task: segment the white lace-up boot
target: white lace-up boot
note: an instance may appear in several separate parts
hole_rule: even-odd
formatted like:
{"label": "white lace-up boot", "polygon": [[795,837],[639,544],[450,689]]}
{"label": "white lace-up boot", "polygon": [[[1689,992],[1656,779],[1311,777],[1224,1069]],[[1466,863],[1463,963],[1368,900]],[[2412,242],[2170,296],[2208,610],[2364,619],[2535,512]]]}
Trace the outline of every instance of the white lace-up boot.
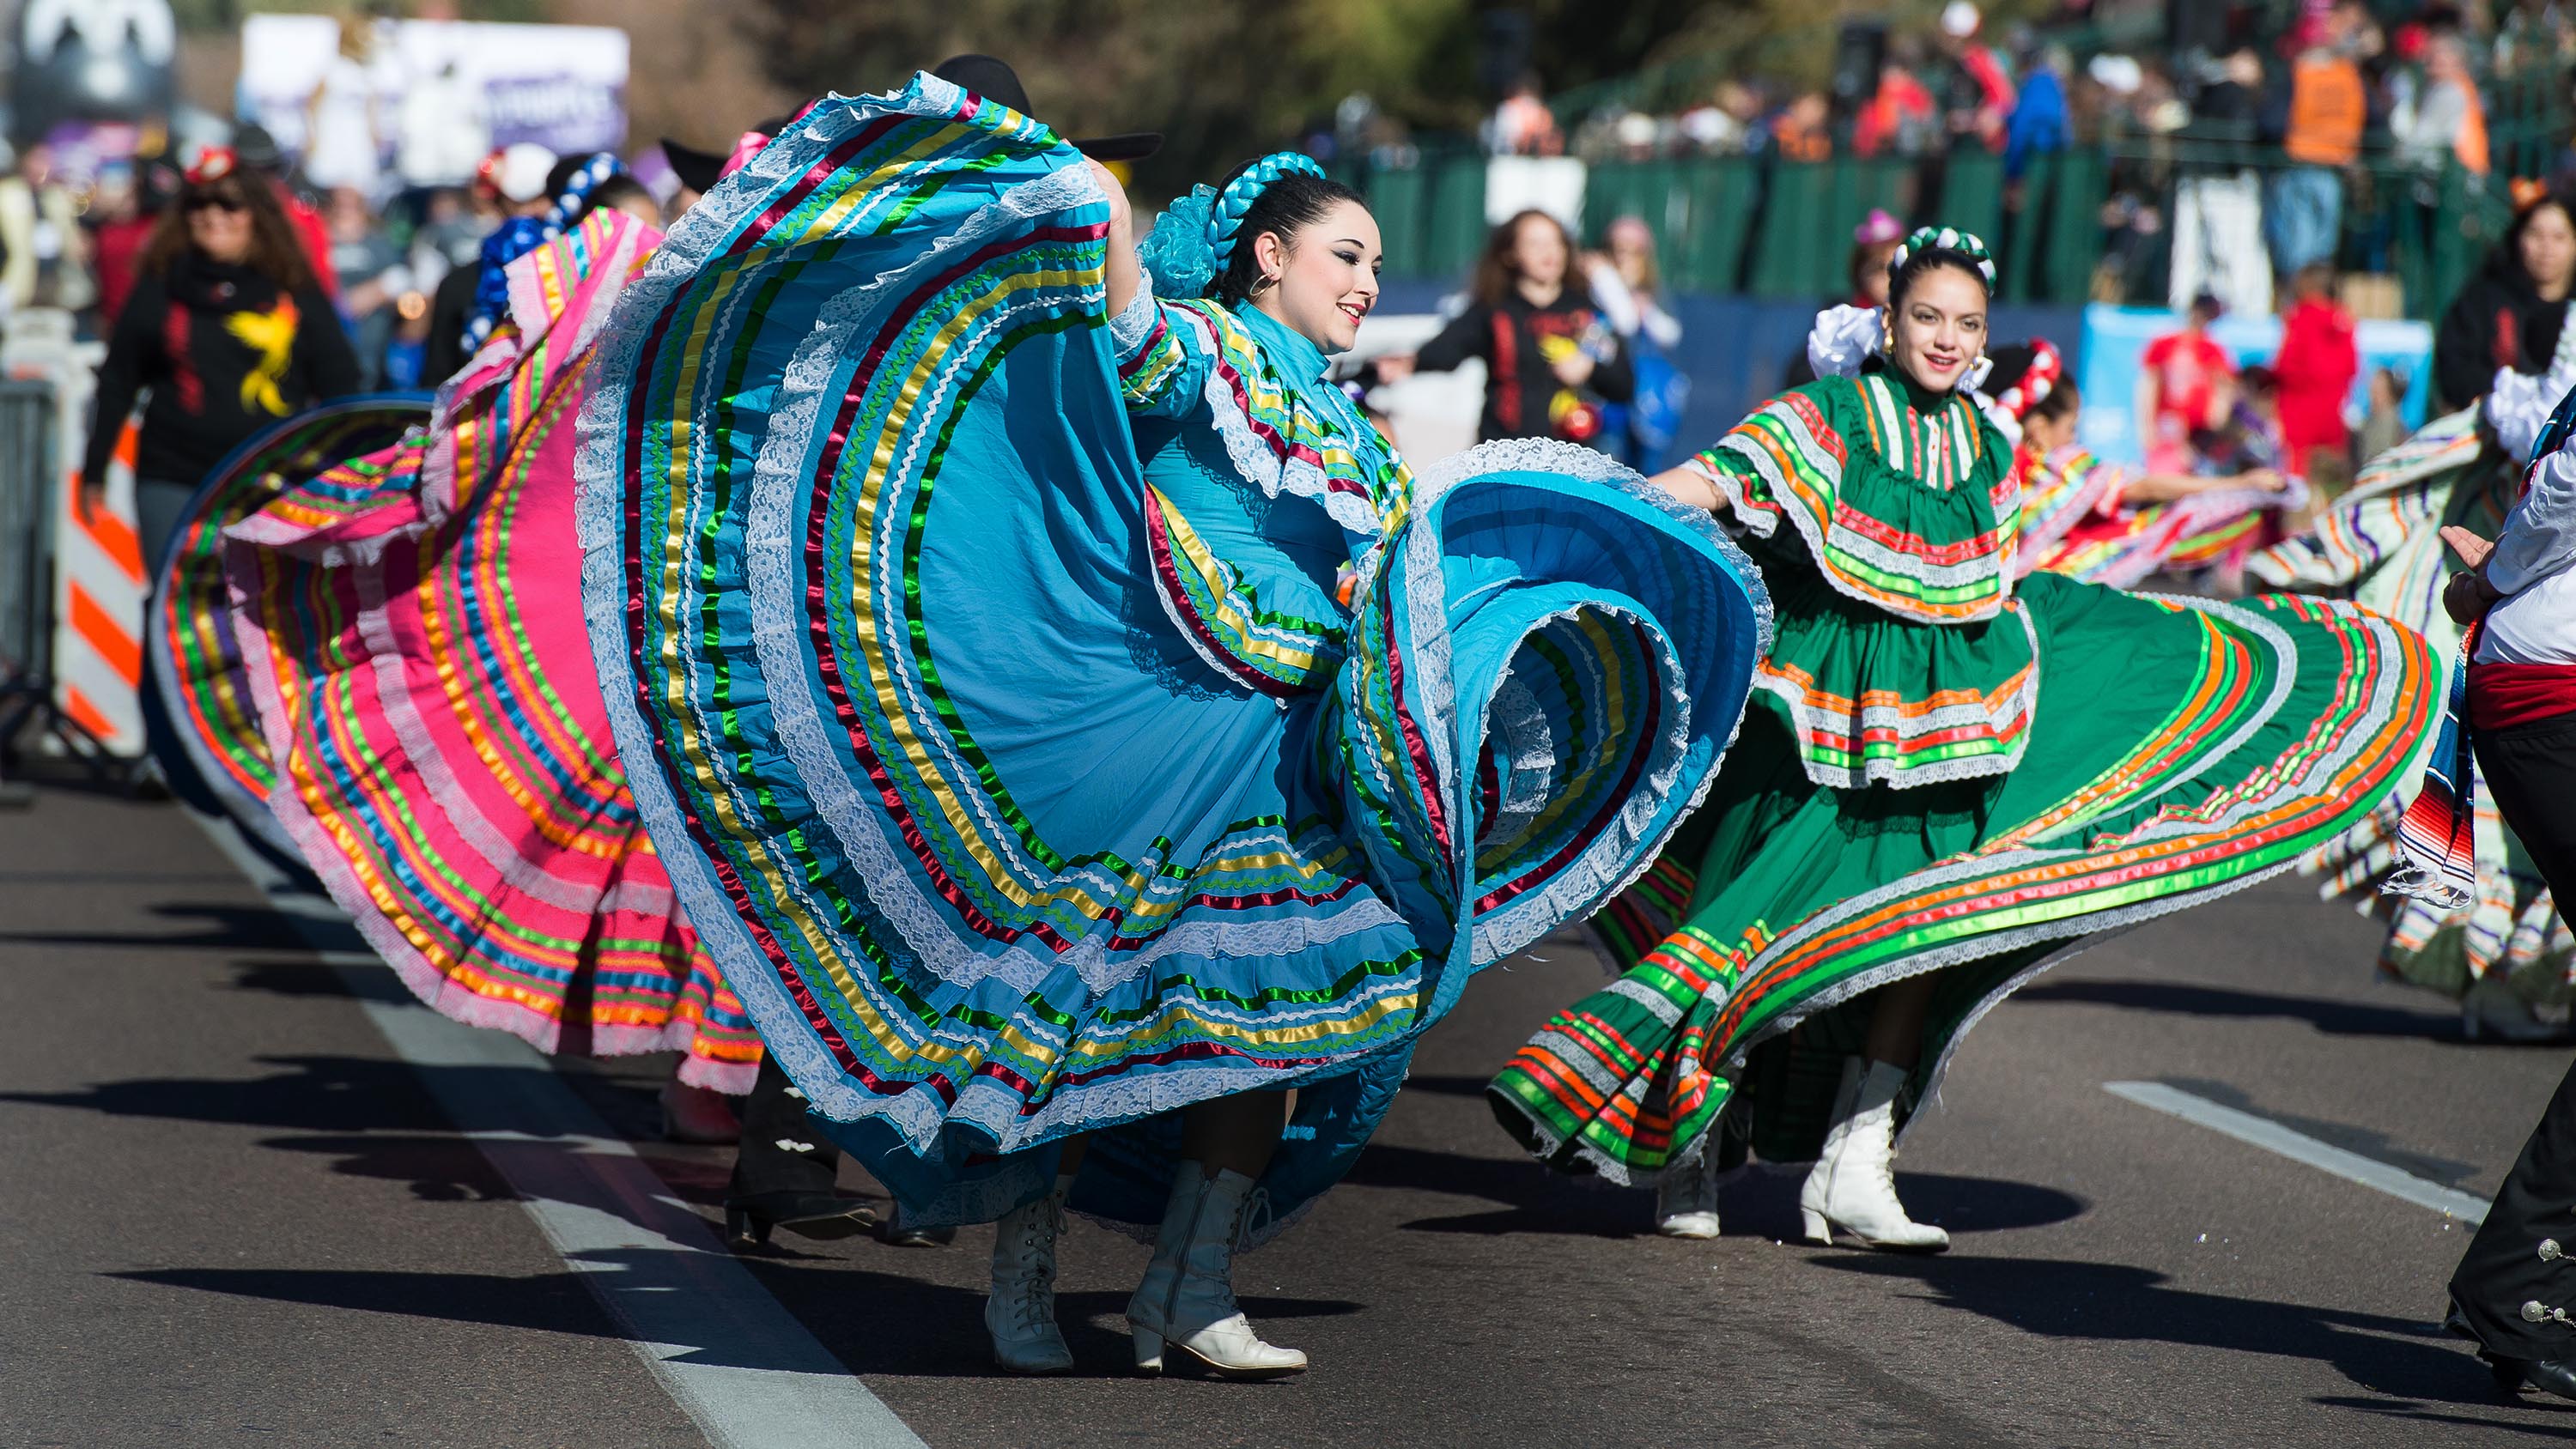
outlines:
{"label": "white lace-up boot", "polygon": [[998,1366],[1021,1374],[1052,1374],[1068,1371],[1075,1362],[1055,1320],[1056,1243],[1064,1225],[1069,1178],[1059,1177],[1046,1195],[1009,1212],[997,1224],[991,1266],[991,1286],[984,1314]]}
{"label": "white lace-up boot", "polygon": [[1657,1192],[1657,1231],[1664,1236],[1689,1239],[1713,1239],[1721,1237],[1715,1141],[1705,1143],[1700,1158],[1690,1165],[1668,1171]]}
{"label": "white lace-up boot", "polygon": [[1904,1068],[1848,1057],[1823,1153],[1801,1187],[1800,1204],[1804,1235],[1810,1243],[1829,1244],[1836,1229],[1872,1248],[1913,1252],[1938,1252],[1950,1245],[1947,1233],[1936,1226],[1912,1222],[1896,1194],[1893,1179],[1894,1102],[1910,1075]]}
{"label": "white lace-up boot", "polygon": [[1301,1351],[1276,1347],[1263,1341],[1241,1311],[1231,1288],[1231,1264],[1254,1188],[1251,1178],[1226,1170],[1210,1179],[1196,1162],[1182,1162],[1179,1166],[1153,1257],[1127,1310],[1140,1372],[1161,1373],[1168,1350],[1222,1378],[1268,1380],[1304,1371],[1308,1361]]}

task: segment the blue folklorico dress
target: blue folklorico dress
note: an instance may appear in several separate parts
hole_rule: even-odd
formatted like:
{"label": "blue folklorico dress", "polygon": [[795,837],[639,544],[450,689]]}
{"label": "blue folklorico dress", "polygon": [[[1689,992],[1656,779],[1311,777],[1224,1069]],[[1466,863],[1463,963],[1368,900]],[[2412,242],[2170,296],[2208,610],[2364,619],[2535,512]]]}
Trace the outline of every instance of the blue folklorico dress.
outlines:
{"label": "blue folklorico dress", "polygon": [[1471,974],[1590,911],[1646,865],[1706,784],[1737,723],[1769,615],[1759,576],[1717,531],[1599,454],[1555,443],[1493,445],[1417,478],[1328,380],[1318,348],[1256,310],[1144,296],[1114,320],[1106,311],[1107,206],[1076,151],[1029,118],[923,74],[900,96],[825,100],[683,218],[609,323],[581,433],[585,601],[625,770],[690,917],[812,1109],[923,1222],[988,1219],[1043,1190],[1067,1138],[1093,1133],[1073,1205],[1114,1222],[1158,1222],[1180,1149],[1176,1108],[1251,1089],[1300,1089],[1251,1239],[1264,1237],[1344,1174],[1400,1085],[1415,1039],[1456,1001]]}

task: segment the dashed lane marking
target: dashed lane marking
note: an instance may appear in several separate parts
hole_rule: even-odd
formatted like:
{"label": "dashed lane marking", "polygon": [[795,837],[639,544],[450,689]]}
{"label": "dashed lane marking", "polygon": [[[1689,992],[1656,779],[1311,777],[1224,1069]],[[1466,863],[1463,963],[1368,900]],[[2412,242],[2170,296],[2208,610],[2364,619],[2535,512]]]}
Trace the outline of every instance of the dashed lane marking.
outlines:
{"label": "dashed lane marking", "polygon": [[2134,1081],[2104,1082],[2104,1090],[2126,1100],[2184,1120],[2350,1181],[2435,1211],[2474,1226],[2485,1221],[2487,1201],[2409,1173],[2384,1162],[2330,1144],[2253,1113],[2230,1107],[2162,1083]]}

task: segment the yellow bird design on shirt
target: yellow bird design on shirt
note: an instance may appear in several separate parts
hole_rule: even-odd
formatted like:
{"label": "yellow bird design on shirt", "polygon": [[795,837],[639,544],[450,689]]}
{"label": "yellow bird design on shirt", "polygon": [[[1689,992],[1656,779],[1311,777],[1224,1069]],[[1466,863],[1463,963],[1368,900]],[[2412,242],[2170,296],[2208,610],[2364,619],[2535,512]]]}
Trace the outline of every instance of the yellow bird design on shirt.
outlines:
{"label": "yellow bird design on shirt", "polygon": [[258,408],[282,418],[291,411],[278,386],[289,366],[300,316],[291,298],[281,298],[276,308],[266,312],[237,311],[226,318],[226,328],[231,335],[259,354],[259,362],[244,376],[240,388],[240,402],[245,411]]}

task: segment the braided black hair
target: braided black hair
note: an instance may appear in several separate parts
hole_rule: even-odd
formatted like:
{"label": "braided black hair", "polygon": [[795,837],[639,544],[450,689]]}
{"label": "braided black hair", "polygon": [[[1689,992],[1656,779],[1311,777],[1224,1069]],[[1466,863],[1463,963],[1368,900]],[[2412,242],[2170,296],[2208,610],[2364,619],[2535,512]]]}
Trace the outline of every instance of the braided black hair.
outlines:
{"label": "braided black hair", "polygon": [[[1339,181],[1297,173],[1283,174],[1264,187],[1243,216],[1234,248],[1208,295],[1232,307],[1250,301],[1263,276],[1256,254],[1255,240],[1264,232],[1278,234],[1284,242],[1302,228],[1319,221],[1339,202],[1366,203],[1360,195]],[[1233,170],[1216,189],[1220,193],[1255,162],[1247,162]]]}

